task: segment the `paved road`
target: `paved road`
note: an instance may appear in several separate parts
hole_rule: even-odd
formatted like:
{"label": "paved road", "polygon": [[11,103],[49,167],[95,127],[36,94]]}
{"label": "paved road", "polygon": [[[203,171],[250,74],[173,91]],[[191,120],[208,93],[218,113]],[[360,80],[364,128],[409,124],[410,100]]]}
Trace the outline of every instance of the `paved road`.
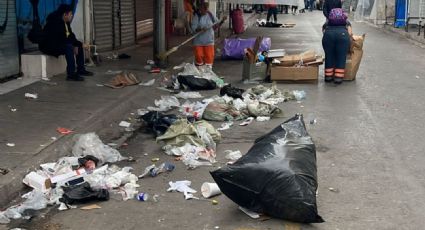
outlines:
{"label": "paved road", "polygon": [[[365,53],[357,81],[346,83],[337,87],[320,82],[318,85],[278,85],[283,89],[301,89],[307,91],[307,99],[302,103],[289,102],[281,106],[288,117],[298,112],[304,113],[307,119],[316,118],[318,123],[307,126],[317,145],[318,171],[319,182],[318,201],[319,212],[327,222],[321,224],[305,225],[292,224],[281,220],[260,221],[251,219],[237,210],[237,206],[224,196],[217,197],[219,204],[214,206],[207,202],[199,201],[185,201],[180,193],[166,193],[169,181],[189,179],[198,191],[203,181],[212,181],[208,171],[218,167],[225,162],[222,152],[227,149],[238,149],[246,153],[255,138],[275,127],[284,120],[273,120],[267,123],[255,123],[246,127],[237,126],[222,133],[224,137],[218,148],[218,165],[211,168],[201,168],[189,171],[178,161],[175,172],[141,180],[141,191],[160,195],[159,202],[118,201],[113,199],[101,204],[101,209],[89,211],[73,210],[59,213],[51,212],[44,218],[35,220],[28,229],[40,229],[47,224],[67,229],[214,229],[267,229],[318,229],[322,230],[373,229],[377,230],[398,229],[423,229],[425,206],[424,192],[425,182],[424,127],[425,87],[424,50],[395,35],[382,32],[376,28],[364,24],[354,23],[354,30],[356,34],[366,33]],[[272,37],[273,48],[284,48],[291,52],[314,48],[321,52],[321,39],[320,26],[323,21],[320,11],[293,16],[286,16],[281,20],[297,22],[297,26],[292,29],[270,29],[252,28],[243,36],[264,35]],[[173,160],[163,154],[150,135],[141,133],[129,142],[129,146],[121,151],[124,155],[135,156],[138,161],[132,165],[139,173],[150,163],[150,159],[157,156],[164,160]],[[232,83],[245,88],[250,86],[239,84],[242,63],[234,61],[219,61],[215,67],[217,72]],[[218,92],[202,93],[207,96]],[[329,191],[330,187],[337,191]],[[158,97],[161,92],[155,92]]]}

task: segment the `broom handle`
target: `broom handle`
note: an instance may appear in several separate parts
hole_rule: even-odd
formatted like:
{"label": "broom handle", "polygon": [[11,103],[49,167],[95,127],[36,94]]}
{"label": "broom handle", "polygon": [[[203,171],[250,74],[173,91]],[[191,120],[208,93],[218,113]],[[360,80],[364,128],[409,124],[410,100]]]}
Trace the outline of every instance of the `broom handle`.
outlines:
{"label": "broom handle", "polygon": [[209,27],[204,30],[198,32],[194,35],[180,44],[179,47],[182,46],[186,44],[201,34],[212,28],[217,25],[221,23],[224,20],[222,20],[218,22]]}

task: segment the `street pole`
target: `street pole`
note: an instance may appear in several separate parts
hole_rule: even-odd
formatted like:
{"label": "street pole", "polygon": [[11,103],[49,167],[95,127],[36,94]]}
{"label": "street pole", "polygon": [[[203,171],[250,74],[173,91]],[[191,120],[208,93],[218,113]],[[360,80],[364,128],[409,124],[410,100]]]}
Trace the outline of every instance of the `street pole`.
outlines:
{"label": "street pole", "polygon": [[166,47],[165,26],[165,0],[155,0],[154,15],[154,29],[153,54],[155,62],[158,66],[162,68],[166,66],[166,61],[158,58],[157,55],[162,52],[166,52]]}

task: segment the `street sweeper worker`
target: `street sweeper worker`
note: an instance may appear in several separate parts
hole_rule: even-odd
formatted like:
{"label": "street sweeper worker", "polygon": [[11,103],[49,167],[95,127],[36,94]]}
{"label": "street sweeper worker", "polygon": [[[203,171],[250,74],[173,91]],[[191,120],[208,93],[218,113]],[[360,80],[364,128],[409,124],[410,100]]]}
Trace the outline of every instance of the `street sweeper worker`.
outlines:
{"label": "street sweeper worker", "polygon": [[225,15],[220,22],[208,9],[209,5],[207,2],[204,2],[199,5],[199,9],[195,13],[192,22],[191,28],[195,33],[202,32],[202,33],[195,37],[193,41],[193,50],[195,58],[195,65],[199,67],[205,65],[209,67],[212,67],[214,61],[215,53],[214,45],[215,35],[214,30],[220,26],[227,18]]}

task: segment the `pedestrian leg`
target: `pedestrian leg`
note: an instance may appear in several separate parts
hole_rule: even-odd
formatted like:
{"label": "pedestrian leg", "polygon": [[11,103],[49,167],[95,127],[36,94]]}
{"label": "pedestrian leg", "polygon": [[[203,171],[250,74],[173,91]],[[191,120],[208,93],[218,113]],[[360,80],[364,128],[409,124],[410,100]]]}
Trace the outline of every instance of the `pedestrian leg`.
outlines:
{"label": "pedestrian leg", "polygon": [[65,56],[67,64],[67,69],[66,67],[67,73],[67,75],[70,76],[74,75],[76,70],[75,67],[75,61],[74,46],[71,44],[66,44],[65,51]]}

